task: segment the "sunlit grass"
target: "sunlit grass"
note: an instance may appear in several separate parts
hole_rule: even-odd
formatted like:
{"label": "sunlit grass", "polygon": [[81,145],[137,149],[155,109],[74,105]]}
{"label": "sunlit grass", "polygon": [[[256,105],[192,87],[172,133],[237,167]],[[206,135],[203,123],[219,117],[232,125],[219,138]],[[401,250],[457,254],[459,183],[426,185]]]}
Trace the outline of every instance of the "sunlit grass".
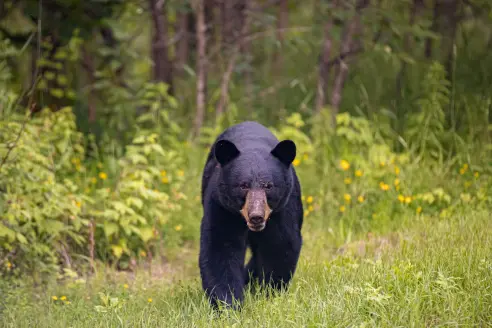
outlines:
{"label": "sunlit grass", "polygon": [[271,297],[248,293],[242,312],[227,312],[219,317],[211,311],[200,287],[197,271],[191,268],[179,283],[170,284],[160,279],[151,279],[144,271],[130,281],[120,280],[102,274],[81,284],[57,285],[47,288],[9,290],[3,298],[2,327],[208,327],[240,326],[245,327],[353,327],[372,326],[377,327],[486,326],[492,323],[492,222],[489,212],[470,212],[466,214],[456,214],[445,219],[423,216],[408,217],[406,227],[391,235],[379,236],[373,235],[345,245],[337,250],[330,241],[330,232],[308,232],[299,267],[292,285],[288,292]]}

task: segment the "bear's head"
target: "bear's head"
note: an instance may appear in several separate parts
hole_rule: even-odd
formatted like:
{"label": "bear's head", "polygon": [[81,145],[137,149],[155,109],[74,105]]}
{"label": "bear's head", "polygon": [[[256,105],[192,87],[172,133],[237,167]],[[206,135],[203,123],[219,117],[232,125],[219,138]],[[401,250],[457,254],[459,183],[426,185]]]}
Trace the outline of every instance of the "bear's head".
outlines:
{"label": "bear's head", "polygon": [[245,220],[249,229],[253,231],[260,231],[264,229],[271,213],[281,209],[287,201],[293,187],[293,174],[291,165],[296,155],[296,147],[294,142],[290,140],[283,140],[271,149],[266,150],[262,148],[245,149],[239,150],[233,142],[224,139],[217,141],[214,151],[215,158],[221,167],[218,184],[218,194],[219,202],[227,209],[233,212],[240,213]]}

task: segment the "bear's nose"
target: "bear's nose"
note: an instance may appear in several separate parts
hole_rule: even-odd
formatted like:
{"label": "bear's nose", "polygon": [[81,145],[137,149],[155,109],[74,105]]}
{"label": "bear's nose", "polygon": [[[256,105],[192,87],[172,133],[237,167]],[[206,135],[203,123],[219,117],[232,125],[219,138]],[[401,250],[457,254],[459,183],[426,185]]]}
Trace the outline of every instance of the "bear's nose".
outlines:
{"label": "bear's nose", "polygon": [[250,217],[250,222],[254,225],[258,225],[262,223],[263,223],[264,219],[263,216],[257,215],[255,215]]}

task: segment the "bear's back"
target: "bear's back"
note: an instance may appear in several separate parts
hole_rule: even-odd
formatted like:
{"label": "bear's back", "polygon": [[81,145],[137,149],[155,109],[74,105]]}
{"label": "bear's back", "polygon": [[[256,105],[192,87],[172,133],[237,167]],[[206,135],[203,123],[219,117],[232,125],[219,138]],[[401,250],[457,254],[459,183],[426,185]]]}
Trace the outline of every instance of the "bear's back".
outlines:
{"label": "bear's back", "polygon": [[224,132],[217,137],[216,141],[223,139],[233,142],[240,151],[244,151],[248,149],[264,149],[269,151],[273,149],[278,142],[278,140],[271,131],[261,124],[253,121],[245,121],[227,128]]}

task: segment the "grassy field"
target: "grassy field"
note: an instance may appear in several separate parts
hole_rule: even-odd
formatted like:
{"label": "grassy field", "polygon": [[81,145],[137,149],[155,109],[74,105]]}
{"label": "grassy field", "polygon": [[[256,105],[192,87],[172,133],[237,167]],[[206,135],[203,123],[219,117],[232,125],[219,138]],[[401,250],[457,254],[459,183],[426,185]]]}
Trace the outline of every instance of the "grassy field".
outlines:
{"label": "grassy field", "polygon": [[164,267],[150,276],[147,270],[131,276],[100,270],[94,278],[80,281],[67,279],[67,283],[33,289],[24,288],[7,290],[2,298],[1,327],[271,327],[368,327],[414,327],[445,326],[492,327],[492,221],[488,211],[468,211],[443,219],[423,215],[403,218],[401,229],[383,236],[367,235],[354,242],[334,245],[328,228],[325,234],[313,233],[307,222],[304,247],[298,271],[289,291],[272,297],[248,293],[242,312],[229,311],[218,316],[211,311],[201,291],[196,266],[197,249],[190,249],[173,269]]}

